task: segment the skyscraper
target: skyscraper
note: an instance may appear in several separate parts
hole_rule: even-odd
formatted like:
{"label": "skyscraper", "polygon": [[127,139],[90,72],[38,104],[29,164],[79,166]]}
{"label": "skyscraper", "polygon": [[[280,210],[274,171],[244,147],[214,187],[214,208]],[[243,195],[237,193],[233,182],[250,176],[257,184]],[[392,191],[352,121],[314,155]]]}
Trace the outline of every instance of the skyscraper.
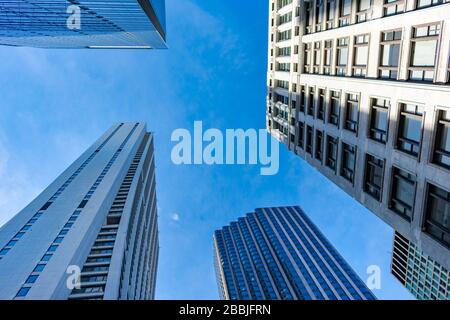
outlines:
{"label": "skyscraper", "polygon": [[362,281],[313,223],[298,206],[257,209],[252,213],[215,232],[214,236],[215,266],[220,295],[222,299],[233,300],[352,300],[370,300],[376,298]]}
{"label": "skyscraper", "polygon": [[450,2],[441,0],[358,1],[346,0],[270,0],[267,110],[267,127],[270,133],[321,173],[391,226],[434,260],[450,270],[450,70]]}
{"label": "skyscraper", "polygon": [[412,243],[396,231],[394,239],[391,269],[392,274],[419,300],[450,300],[450,272],[430,257],[425,254]]}
{"label": "skyscraper", "polygon": [[153,140],[153,135],[147,132],[144,123],[121,123],[113,126],[33,201],[0,229],[0,299],[154,299],[159,248],[158,237]]}
{"label": "skyscraper", "polygon": [[165,41],[166,37],[165,0],[63,0],[13,0],[0,3],[0,44],[12,46],[26,46],[46,48],[130,48],[157,49],[166,48]]}

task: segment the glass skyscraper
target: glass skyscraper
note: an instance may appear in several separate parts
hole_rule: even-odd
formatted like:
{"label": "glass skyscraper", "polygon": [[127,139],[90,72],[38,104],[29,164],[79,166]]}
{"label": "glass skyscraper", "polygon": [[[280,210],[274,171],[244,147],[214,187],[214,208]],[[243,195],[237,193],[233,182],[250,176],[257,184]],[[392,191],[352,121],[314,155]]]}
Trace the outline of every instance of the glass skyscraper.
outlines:
{"label": "glass skyscraper", "polygon": [[301,209],[297,206],[259,209],[215,232],[214,237],[215,259],[215,266],[220,295],[222,299],[233,300],[369,300],[376,299],[373,294],[320,231]]}
{"label": "glass skyscraper", "polygon": [[166,48],[165,41],[166,37],[165,0],[21,0],[11,0],[0,3],[0,44],[12,46],[26,46],[46,48],[128,48],[159,49]]}
{"label": "glass skyscraper", "polygon": [[418,300],[450,300],[450,272],[444,267],[420,250],[417,246],[396,231],[394,239],[393,252],[391,268],[392,273]]}
{"label": "glass skyscraper", "polygon": [[61,300],[70,299],[103,299],[107,300],[154,299],[159,250],[155,182],[155,171],[153,143],[153,135],[147,132],[144,123],[120,123],[112,127],[33,201],[0,229],[0,300],[19,299]]}

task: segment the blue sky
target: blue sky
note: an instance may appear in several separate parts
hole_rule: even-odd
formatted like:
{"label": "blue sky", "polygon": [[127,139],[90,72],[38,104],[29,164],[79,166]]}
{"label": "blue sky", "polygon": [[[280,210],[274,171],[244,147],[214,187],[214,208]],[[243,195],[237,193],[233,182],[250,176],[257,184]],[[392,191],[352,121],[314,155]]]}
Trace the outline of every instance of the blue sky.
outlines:
{"label": "blue sky", "polygon": [[263,1],[167,0],[168,51],[128,51],[46,50],[0,47],[0,222],[0,226],[21,209],[49,184],[97,138],[112,124],[119,121],[145,121],[156,136],[157,182],[161,252],[157,284],[157,299],[218,299],[213,265],[212,232],[257,207],[298,204],[302,207],[363,279],[367,278],[366,267],[378,264],[382,269],[382,289],[373,291],[381,299],[411,299],[410,295],[389,273],[393,231],[373,214],[361,206],[304,162],[281,146],[279,175],[262,177],[257,166],[174,166],[170,159],[172,131],[178,128],[192,129],[194,120],[202,120],[205,129],[210,128],[264,128],[267,54],[267,3]]}

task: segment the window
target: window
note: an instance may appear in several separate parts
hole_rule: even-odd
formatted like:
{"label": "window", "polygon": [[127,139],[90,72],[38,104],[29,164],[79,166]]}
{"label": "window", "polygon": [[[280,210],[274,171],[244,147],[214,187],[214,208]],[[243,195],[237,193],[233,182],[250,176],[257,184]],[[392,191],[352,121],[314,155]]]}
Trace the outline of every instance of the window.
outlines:
{"label": "window", "polygon": [[307,107],[307,114],[311,116],[314,116],[314,99],[315,89],[313,88],[309,88],[308,104]]}
{"label": "window", "polygon": [[393,174],[392,183],[391,198],[389,206],[391,210],[392,210],[407,220],[412,221],[416,187],[416,177],[413,175],[407,172],[393,166]]}
{"label": "window", "polygon": [[280,42],[290,40],[292,37],[292,30],[287,30],[282,32],[278,32],[277,37],[277,41]]}
{"label": "window", "polygon": [[339,126],[340,111],[340,93],[337,91],[331,91],[330,96],[330,109],[328,123],[332,124],[336,126]]}
{"label": "window", "polygon": [[321,120],[323,120],[325,119],[324,114],[325,116],[325,89],[319,89],[318,91],[317,110],[317,118]]}
{"label": "window", "polygon": [[397,148],[400,150],[417,157],[419,154],[421,143],[422,125],[423,111],[423,107],[415,105],[407,104],[400,104],[400,114],[398,135],[397,144]]}
{"label": "window", "polygon": [[328,40],[324,42],[324,68],[323,73],[327,75],[330,75],[331,73],[332,57],[332,53],[333,41],[332,40]]}
{"label": "window", "polygon": [[313,21],[314,17],[313,10],[313,2],[312,0],[310,1],[305,1],[304,3],[305,7],[305,11],[306,31],[307,34],[311,33],[313,30]]}
{"label": "window", "polygon": [[417,8],[422,8],[439,4],[442,4],[443,2],[443,0],[417,0],[417,5],[416,3]]}
{"label": "window", "polygon": [[290,63],[277,63],[277,71],[284,72],[290,72],[290,65],[291,67]]}
{"label": "window", "polygon": [[321,44],[320,42],[316,42],[314,43],[313,60],[313,73],[315,74],[319,74],[320,65],[321,57]]}
{"label": "window", "polygon": [[342,148],[343,146],[342,153],[341,175],[341,176],[348,181],[352,183],[354,182],[354,176],[356,160],[356,147],[345,143],[342,143]]}
{"label": "window", "polygon": [[337,164],[338,148],[338,139],[330,136],[327,136],[327,145],[326,166],[334,171],[336,171]]}
{"label": "window", "polygon": [[433,162],[442,166],[450,170],[450,110],[438,110],[438,121],[436,134],[434,151]]}
{"label": "window", "polygon": [[370,13],[372,4],[372,0],[359,0],[357,4],[357,22],[362,22],[367,21],[370,17]]}
{"label": "window", "polygon": [[374,140],[383,143],[387,143],[388,135],[388,128],[389,120],[388,116],[389,112],[389,107],[390,105],[388,100],[381,99],[375,98],[371,98],[370,116],[370,120],[369,137]]}
{"label": "window", "polygon": [[384,160],[379,159],[371,155],[366,155],[366,165],[364,183],[364,191],[378,201],[381,202],[382,198],[383,183],[384,175]]}
{"label": "window", "polygon": [[385,79],[397,79],[398,75],[399,60],[400,54],[400,50],[402,34],[401,30],[382,32],[380,59],[379,77]]}
{"label": "window", "polygon": [[25,297],[28,293],[31,288],[27,287],[23,287],[25,288],[21,288],[18,292],[16,296],[17,297]]}
{"label": "window", "polygon": [[354,94],[347,94],[346,97],[346,106],[345,119],[344,128],[348,130],[356,133],[358,129],[359,107],[359,99],[358,95]]}
{"label": "window", "polygon": [[426,208],[426,215],[425,228],[426,232],[450,248],[450,194],[449,192],[431,184],[428,184],[428,190]]}
{"label": "window", "polygon": [[355,37],[354,52],[354,58],[353,75],[356,76],[362,77],[366,76],[367,72],[367,65],[369,50],[369,35],[359,35]]}
{"label": "window", "polygon": [[326,2],[326,8],[325,12],[326,26],[327,29],[332,29],[334,24],[334,20],[335,4],[335,0],[325,0]]}
{"label": "window", "polygon": [[44,270],[45,266],[45,264],[39,264],[34,268],[33,272],[42,272]]}
{"label": "window", "polygon": [[322,0],[318,0],[320,1],[316,1],[315,20],[316,22],[315,31],[318,32],[322,30],[322,26],[324,11],[324,1]]}
{"label": "window", "polygon": [[323,158],[323,149],[324,145],[323,136],[323,132],[321,131],[316,131],[316,137],[315,154],[315,158],[321,162],[322,162]]}
{"label": "window", "polygon": [[413,37],[411,40],[411,54],[409,72],[409,79],[417,81],[433,81],[435,70],[434,72],[438,45],[438,40],[440,32],[440,24],[433,24],[430,25],[413,28]]}
{"label": "window", "polygon": [[304,123],[302,122],[298,122],[299,134],[298,145],[302,150],[304,147]]}
{"label": "window", "polygon": [[342,0],[340,1],[339,16],[339,25],[340,27],[348,25],[350,22],[351,8],[352,4],[352,0]]}
{"label": "window", "polygon": [[283,15],[279,16],[278,23],[279,26],[290,22],[292,21],[292,12],[289,12]]}
{"label": "window", "polygon": [[38,278],[38,275],[30,275],[25,282],[27,284],[31,284],[35,283]]}
{"label": "window", "polygon": [[337,58],[336,75],[344,75],[347,73],[348,53],[348,48],[349,42],[348,38],[342,38],[337,40]]}
{"label": "window", "polygon": [[305,112],[306,102],[306,90],[305,86],[301,86],[300,99],[300,106],[299,111],[303,113]]}
{"label": "window", "polygon": [[384,15],[387,16],[393,15],[404,12],[405,10],[405,0],[384,0]]}
{"label": "window", "polygon": [[85,208],[86,204],[87,204],[88,200],[82,200],[78,207],[79,208]]}
{"label": "window", "polygon": [[278,48],[278,56],[281,57],[287,57],[291,56],[291,47],[281,47],[283,48]]}
{"label": "window", "polygon": [[311,43],[307,43],[303,45],[305,50],[304,53],[304,65],[305,73],[312,73],[312,69],[311,65],[312,61],[311,57],[312,55],[312,47]]}
{"label": "window", "polygon": [[306,152],[312,155],[313,149],[313,129],[311,126],[307,126],[306,137]]}

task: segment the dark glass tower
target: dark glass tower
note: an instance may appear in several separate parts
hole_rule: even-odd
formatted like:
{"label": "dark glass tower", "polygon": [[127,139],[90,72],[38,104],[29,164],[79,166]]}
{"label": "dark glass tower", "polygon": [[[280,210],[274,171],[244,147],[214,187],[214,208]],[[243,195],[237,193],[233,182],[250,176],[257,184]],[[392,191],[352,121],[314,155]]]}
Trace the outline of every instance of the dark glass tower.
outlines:
{"label": "dark glass tower", "polygon": [[374,295],[313,223],[298,206],[290,207],[262,208],[215,232],[214,238],[215,254],[215,266],[221,299],[240,300],[370,300],[375,299]]}
{"label": "dark glass tower", "polygon": [[0,3],[0,44],[14,46],[26,46],[46,48],[130,48],[157,49],[166,48],[165,0],[38,0],[11,0]]}

